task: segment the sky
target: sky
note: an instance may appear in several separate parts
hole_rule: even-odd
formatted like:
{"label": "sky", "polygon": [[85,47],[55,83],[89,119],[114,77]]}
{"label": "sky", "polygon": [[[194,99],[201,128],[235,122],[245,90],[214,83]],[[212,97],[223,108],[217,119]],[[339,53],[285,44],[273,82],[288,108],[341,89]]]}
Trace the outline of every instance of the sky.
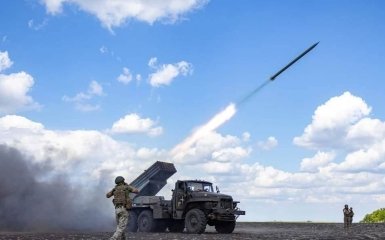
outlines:
{"label": "sky", "polygon": [[[178,170],[161,193],[167,198],[171,197],[172,184],[178,179],[206,179],[219,186],[221,192],[232,195],[246,212],[239,221],[314,221],[341,222],[343,204],[350,204],[355,210],[355,221],[359,221],[368,213],[384,206],[385,202],[385,94],[385,33],[384,2],[379,0],[323,0],[258,1],[252,0],[163,0],[92,1],[82,0],[24,0],[0,2],[0,145],[17,150],[32,166],[47,166],[35,176],[40,184],[52,182],[57,176],[64,176],[72,188],[97,186],[107,193],[118,173],[129,181],[157,160],[173,162]],[[321,42],[315,49],[244,103],[237,103],[296,56],[316,42]],[[99,201],[101,208],[108,205],[107,211],[113,211],[111,203]]]}

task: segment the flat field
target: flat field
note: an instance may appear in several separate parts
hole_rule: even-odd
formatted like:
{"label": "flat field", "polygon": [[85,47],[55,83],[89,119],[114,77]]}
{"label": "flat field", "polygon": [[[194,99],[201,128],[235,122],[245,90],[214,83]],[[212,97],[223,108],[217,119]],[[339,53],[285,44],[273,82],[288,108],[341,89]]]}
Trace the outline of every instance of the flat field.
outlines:
{"label": "flat field", "polygon": [[[252,239],[294,239],[298,240],[307,239],[380,239],[385,239],[385,224],[363,224],[357,223],[353,225],[349,231],[345,231],[342,223],[298,223],[276,222],[263,223],[261,222],[239,222],[233,234],[218,234],[213,227],[208,227],[205,234],[169,233],[128,233],[128,239],[153,240],[224,240],[237,239],[241,240]],[[0,239],[18,240],[25,239],[31,240],[60,239],[71,239],[75,240],[86,239],[107,239],[113,234],[110,232],[69,232],[47,233],[38,233],[4,232],[0,232]]]}

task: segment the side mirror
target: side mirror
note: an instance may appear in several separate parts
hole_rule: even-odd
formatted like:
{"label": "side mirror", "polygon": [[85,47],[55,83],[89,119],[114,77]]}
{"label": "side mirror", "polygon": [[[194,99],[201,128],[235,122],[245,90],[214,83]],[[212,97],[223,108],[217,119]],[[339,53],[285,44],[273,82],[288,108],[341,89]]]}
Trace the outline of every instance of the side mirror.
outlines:
{"label": "side mirror", "polygon": [[220,191],[217,185],[216,188],[216,192],[219,193],[220,193]]}

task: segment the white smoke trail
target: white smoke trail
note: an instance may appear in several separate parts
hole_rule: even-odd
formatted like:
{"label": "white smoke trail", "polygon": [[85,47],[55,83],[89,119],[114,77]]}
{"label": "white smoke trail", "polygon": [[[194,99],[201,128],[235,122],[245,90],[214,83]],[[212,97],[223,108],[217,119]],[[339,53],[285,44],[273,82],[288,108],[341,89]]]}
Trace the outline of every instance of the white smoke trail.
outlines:
{"label": "white smoke trail", "polygon": [[205,124],[199,127],[194,131],[193,131],[191,135],[186,138],[180,143],[174,147],[171,151],[171,155],[175,161],[179,162],[183,160],[186,155],[191,147],[200,139],[204,137],[209,133],[215,130],[233,117],[237,111],[235,103],[230,103],[224,110],[217,114],[212,118]]}

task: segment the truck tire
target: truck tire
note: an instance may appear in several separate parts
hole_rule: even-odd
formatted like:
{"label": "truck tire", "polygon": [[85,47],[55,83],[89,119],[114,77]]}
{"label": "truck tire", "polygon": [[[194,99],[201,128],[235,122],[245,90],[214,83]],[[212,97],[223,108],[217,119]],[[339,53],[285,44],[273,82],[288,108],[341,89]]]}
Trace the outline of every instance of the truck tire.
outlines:
{"label": "truck tire", "polygon": [[215,224],[215,228],[218,233],[221,233],[228,234],[233,232],[235,228],[236,222],[234,221],[221,221],[223,222],[218,222]]}
{"label": "truck tire", "polygon": [[207,219],[203,211],[199,209],[191,209],[191,210],[187,212],[185,219],[185,224],[187,232],[190,233],[200,234],[204,232],[206,227],[207,221]]}
{"label": "truck tire", "polygon": [[153,214],[151,210],[144,210],[139,214],[138,221],[138,228],[139,232],[153,232],[155,229],[155,225],[156,227],[155,221],[153,218]]}
{"label": "truck tire", "polygon": [[136,212],[131,210],[129,212],[129,217],[127,227],[128,232],[137,232],[138,226],[138,216]]}
{"label": "truck tire", "polygon": [[182,233],[184,231],[185,225],[184,221],[182,220],[175,220],[171,221],[168,227],[169,232],[178,233]]}

